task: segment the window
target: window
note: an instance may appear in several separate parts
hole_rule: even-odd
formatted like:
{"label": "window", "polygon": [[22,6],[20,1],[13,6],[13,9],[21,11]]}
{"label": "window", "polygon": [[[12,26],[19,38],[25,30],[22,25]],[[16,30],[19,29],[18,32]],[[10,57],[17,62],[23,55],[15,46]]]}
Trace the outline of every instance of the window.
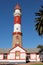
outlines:
{"label": "window", "polygon": [[19,36],[16,36],[16,39],[19,39]]}
{"label": "window", "polygon": [[18,30],[18,28],[15,29]]}
{"label": "window", "polygon": [[15,59],[20,59],[20,51],[16,51],[15,54]]}
{"label": "window", "polygon": [[7,59],[7,53],[4,53],[3,59]]}
{"label": "window", "polygon": [[16,51],[16,56],[19,56],[20,54],[20,52],[18,51]]}

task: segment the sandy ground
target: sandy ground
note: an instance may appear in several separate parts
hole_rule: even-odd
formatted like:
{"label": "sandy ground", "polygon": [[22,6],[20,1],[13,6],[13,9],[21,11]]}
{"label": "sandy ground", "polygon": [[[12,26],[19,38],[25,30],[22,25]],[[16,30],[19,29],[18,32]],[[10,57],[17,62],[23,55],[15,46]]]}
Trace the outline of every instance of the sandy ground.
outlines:
{"label": "sandy ground", "polygon": [[29,63],[17,64],[0,64],[1,65],[27,65],[38,64],[43,64],[43,62],[29,62]]}
{"label": "sandy ground", "polygon": [[27,65],[38,64],[43,64],[43,62],[28,62],[30,63],[18,64],[19,65]]}

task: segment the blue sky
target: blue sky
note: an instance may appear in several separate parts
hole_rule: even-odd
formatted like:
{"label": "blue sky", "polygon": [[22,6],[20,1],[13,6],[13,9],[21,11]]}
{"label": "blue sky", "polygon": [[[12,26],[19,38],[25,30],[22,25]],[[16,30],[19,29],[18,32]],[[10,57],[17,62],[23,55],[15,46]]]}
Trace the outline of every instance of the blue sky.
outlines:
{"label": "blue sky", "polygon": [[39,12],[38,11],[41,7],[39,6],[43,5],[43,0],[0,0],[0,48],[11,48],[12,46],[12,36],[13,38],[12,34],[14,26],[13,22],[14,24],[14,16],[13,15],[14,11],[14,7],[15,7],[17,3],[21,6],[22,12],[22,19],[21,17],[22,20],[21,21],[22,25],[21,23],[22,27],[22,32],[23,34],[22,39],[22,43],[24,48],[36,48],[38,44],[39,46],[39,44],[43,45],[43,37],[40,37],[36,31],[35,28],[35,21],[36,15],[35,17],[35,12]]}

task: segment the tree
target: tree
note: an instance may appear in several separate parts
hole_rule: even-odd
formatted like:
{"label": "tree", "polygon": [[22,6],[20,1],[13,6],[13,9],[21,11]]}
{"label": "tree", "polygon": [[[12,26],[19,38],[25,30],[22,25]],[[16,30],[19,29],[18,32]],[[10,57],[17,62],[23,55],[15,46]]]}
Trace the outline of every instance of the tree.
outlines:
{"label": "tree", "polygon": [[39,48],[43,49],[43,45],[38,45],[37,48]]}
{"label": "tree", "polygon": [[36,21],[35,28],[39,35],[43,35],[43,6],[41,6],[41,8],[38,13],[36,13],[34,14],[38,17],[36,18],[35,19],[35,23]]}

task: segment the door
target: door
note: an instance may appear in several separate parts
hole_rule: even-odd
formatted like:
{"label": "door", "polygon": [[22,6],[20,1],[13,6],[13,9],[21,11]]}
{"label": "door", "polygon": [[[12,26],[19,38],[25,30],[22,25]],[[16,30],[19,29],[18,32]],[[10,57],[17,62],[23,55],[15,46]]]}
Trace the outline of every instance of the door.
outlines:
{"label": "door", "polygon": [[20,59],[20,51],[16,51],[15,54],[15,59],[18,60]]}
{"label": "door", "polygon": [[40,61],[42,61],[43,63],[43,54],[41,52],[40,57]]}

